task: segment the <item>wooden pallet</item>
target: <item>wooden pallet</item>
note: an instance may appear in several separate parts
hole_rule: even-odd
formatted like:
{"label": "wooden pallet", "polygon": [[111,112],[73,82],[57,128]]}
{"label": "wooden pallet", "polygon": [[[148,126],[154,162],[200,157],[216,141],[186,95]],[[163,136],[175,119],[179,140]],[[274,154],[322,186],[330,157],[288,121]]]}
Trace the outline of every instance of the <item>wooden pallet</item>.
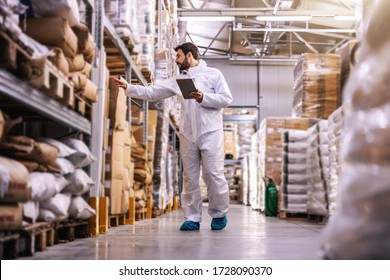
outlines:
{"label": "wooden pallet", "polygon": [[75,97],[73,85],[70,83],[68,78],[60,71],[47,59],[42,59],[38,60],[32,60],[29,62],[30,74],[29,84],[45,93],[49,96],[57,100],[61,103],[69,107],[74,108],[75,104]]}
{"label": "wooden pallet", "polygon": [[323,215],[308,213],[308,221],[320,224],[325,224],[327,222],[328,218],[327,216]]}
{"label": "wooden pallet", "polygon": [[301,220],[299,221],[307,220],[308,216],[308,214],[307,213],[291,212],[283,211],[279,211],[279,217],[280,219],[289,220]]}
{"label": "wooden pallet", "polygon": [[0,67],[8,70],[13,73],[19,77],[26,77],[26,71],[19,71],[21,67],[31,60],[31,57],[26,50],[25,50],[9,35],[5,31],[0,30]]}
{"label": "wooden pallet", "polygon": [[85,238],[89,237],[89,226],[88,221],[63,221],[55,224],[54,231],[53,243],[55,244],[60,243],[64,243],[68,242],[73,241],[77,238]]}
{"label": "wooden pallet", "polygon": [[75,110],[80,114],[85,117],[89,120],[92,120],[93,116],[93,106],[91,102],[89,101],[88,101],[79,95],[77,93],[75,96]]}
{"label": "wooden pallet", "polygon": [[0,232],[0,258],[1,260],[8,259],[15,259],[18,257],[19,245],[19,233],[9,232]]}
{"label": "wooden pallet", "polygon": [[146,219],[146,208],[142,208],[144,209],[137,209],[135,212],[135,220],[138,221]]}
{"label": "wooden pallet", "polygon": [[125,225],[126,223],[125,214],[111,214],[113,215],[109,215],[109,227],[116,227],[120,225]]}

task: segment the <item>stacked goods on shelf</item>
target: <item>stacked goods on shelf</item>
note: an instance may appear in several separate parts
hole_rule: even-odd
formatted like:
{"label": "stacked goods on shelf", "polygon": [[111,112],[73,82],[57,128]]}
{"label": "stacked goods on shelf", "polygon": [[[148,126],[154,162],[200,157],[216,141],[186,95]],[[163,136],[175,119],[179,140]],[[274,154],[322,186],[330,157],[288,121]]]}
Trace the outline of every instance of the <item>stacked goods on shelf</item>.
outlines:
{"label": "stacked goods on shelf", "polygon": [[323,232],[323,239],[322,246],[324,257],[328,259],[379,259],[388,260],[390,256],[390,244],[389,240],[390,228],[390,222],[388,214],[390,210],[390,156],[389,152],[390,128],[389,96],[390,84],[390,58],[388,54],[390,43],[390,37],[388,32],[382,32],[387,29],[390,16],[390,2],[381,0],[375,3],[367,29],[362,42],[361,57],[359,62],[350,77],[344,91],[344,125],[342,137],[342,152],[346,165],[340,177],[336,208]]}
{"label": "stacked goods on shelf", "polygon": [[327,119],[330,114],[341,105],[340,75],[340,56],[337,54],[314,54],[308,53],[300,56],[294,70],[294,86],[293,109],[292,115],[295,117],[301,117]]}
{"label": "stacked goods on shelf", "polygon": [[134,44],[138,44],[140,40],[137,25],[138,24],[137,17],[137,5],[138,1],[124,0],[104,0],[105,10],[106,16],[110,19],[111,23],[116,27],[116,31],[123,40],[129,44],[129,47],[134,47]]}
{"label": "stacked goods on shelf", "polygon": [[246,124],[239,124],[237,125],[238,139],[238,148],[239,146],[238,153],[238,158],[241,158],[245,155],[249,154],[251,150],[251,138],[254,133],[255,129],[254,124],[252,123],[248,123]]}
{"label": "stacked goods on shelf", "polygon": [[[340,84],[341,94],[344,88],[351,71],[352,71],[357,58],[358,58],[357,51],[359,47],[359,45],[357,41],[356,40],[352,40],[347,42],[336,50],[335,53],[339,55],[340,55]],[[341,100],[342,100],[342,96],[341,95]]]}
{"label": "stacked goods on shelf", "polygon": [[[161,100],[153,103],[149,103],[149,108],[156,110],[156,116],[153,120],[154,124],[152,124],[155,135],[155,147],[153,151],[154,160],[153,165],[154,172],[153,177],[153,208],[156,210],[164,210],[172,198],[173,194],[171,185],[167,184],[167,180],[172,174],[167,172],[171,171],[171,167],[168,163],[168,147],[169,121],[166,112],[166,100]],[[150,126],[149,121],[147,126]]]}
{"label": "stacked goods on shelf", "polygon": [[229,193],[230,201],[231,204],[238,204],[242,203],[242,195],[240,177],[241,166],[238,164],[233,163],[225,164],[225,177],[227,181],[229,189]]}
{"label": "stacked goods on shelf", "polygon": [[344,122],[344,112],[343,114],[344,107],[342,106],[331,114],[328,119],[328,126],[329,148],[329,162],[330,166],[328,192],[327,191],[329,210],[329,214],[333,216],[336,206],[336,199],[338,191],[339,178],[343,169],[344,164],[341,153],[341,136],[343,132]]}
{"label": "stacked goods on shelf", "polygon": [[133,196],[132,189],[132,181],[133,167],[131,163],[131,158],[133,155],[132,143],[130,137],[130,129],[128,121],[126,121],[127,107],[127,102],[124,90],[116,86],[112,76],[109,81],[110,94],[109,105],[109,134],[108,145],[106,153],[105,176],[105,194],[110,198],[110,205],[109,214],[124,214],[129,208],[129,197]]}
{"label": "stacked goods on shelf", "polygon": [[237,150],[238,150],[237,146],[237,126],[235,125],[230,125],[224,124],[224,149],[225,159],[238,159],[238,155]]}
{"label": "stacked goods on shelf", "polygon": [[[258,167],[259,157],[258,159],[259,151],[259,138],[258,140],[259,135],[258,132],[257,132],[252,135],[251,144],[250,161],[249,165],[250,164],[249,168],[250,168],[249,174],[250,176],[249,181],[250,179],[249,186],[249,199],[252,209],[256,210],[260,210],[260,184],[262,180],[258,171]],[[248,194],[245,195],[248,196]]]}
{"label": "stacked goods on shelf", "polygon": [[[87,26],[80,22],[78,4],[76,0],[46,1],[40,1],[34,0],[29,2],[28,18],[26,21],[25,30],[26,34],[41,43],[51,48],[54,55],[49,57],[49,61],[36,61],[32,62],[32,67],[43,69],[43,74],[38,77],[34,76],[34,78],[30,83],[34,86],[46,91],[54,97],[58,99],[67,99],[67,106],[74,107],[76,101],[77,109],[84,116],[86,112],[85,103],[89,104],[97,101],[97,86],[90,80],[91,66],[95,53],[95,45],[91,34]],[[42,84],[49,72],[51,76],[57,76],[57,83],[64,84],[64,88],[53,91],[54,84],[51,80],[50,86]],[[70,80],[70,88],[68,89],[68,84]],[[73,91],[77,95],[73,96]],[[72,95],[67,97],[63,95]]]}
{"label": "stacked goods on shelf", "polygon": [[[153,181],[154,171],[153,164],[154,166],[154,160],[156,136],[156,129],[158,117],[158,112],[155,110],[147,110],[147,121],[148,127],[133,125],[132,128],[132,159],[135,165],[134,173],[135,187],[136,209],[140,213],[145,210],[144,206],[147,202],[152,203],[154,191]],[[140,112],[137,116],[139,122],[145,117]],[[148,205],[148,209],[151,209],[152,205]],[[143,139],[145,135],[147,139]]]}
{"label": "stacked goods on shelf", "polygon": [[250,173],[249,175],[250,167],[250,154],[246,154],[241,160],[241,181],[242,199],[242,203],[246,205],[250,205],[249,189],[250,179]]}
{"label": "stacked goods on shelf", "polygon": [[[20,198],[19,202],[25,202],[23,209],[23,215],[30,224],[36,221],[60,221],[67,218],[86,220],[96,213],[81,196],[87,192],[95,184],[82,169],[91,164],[94,159],[87,146],[81,141],[74,139],[65,140],[64,143],[48,138],[43,138],[38,141],[24,136],[7,136],[4,141],[0,143],[0,154],[8,157],[1,160],[0,167],[3,172],[3,180],[9,177],[13,180],[1,182],[6,186],[6,192],[2,195],[1,204],[15,201]],[[13,181],[15,171],[18,175],[16,180],[22,180],[26,174],[26,186],[21,182]]]}
{"label": "stacked goods on shelf", "polygon": [[283,131],[283,153],[282,174],[281,197],[282,206],[280,204],[280,210],[288,212],[301,213],[306,213],[307,209],[306,204],[308,199],[307,188],[308,175],[306,174],[307,170],[307,156],[308,142],[307,144],[308,135],[307,131],[299,130],[290,130],[292,129]]}
{"label": "stacked goods on shelf", "polygon": [[[259,170],[261,178],[267,177],[272,179],[274,183],[278,186],[281,184],[282,160],[283,151],[282,134],[285,129],[306,130],[318,121],[317,119],[305,118],[291,118],[273,117],[271,118],[266,118],[261,122],[259,132],[259,144],[260,148],[259,153]],[[265,185],[261,184],[260,194],[261,194],[260,206],[263,207],[264,203]],[[265,211],[262,207],[260,210]]]}
{"label": "stacked goods on shelf", "polygon": [[0,183],[1,187],[0,196],[0,230],[12,230],[20,228],[22,226],[23,216],[23,203],[27,203],[27,201],[31,199],[31,188],[28,187],[28,171],[24,165],[14,160],[0,156]]}
{"label": "stacked goods on shelf", "polygon": [[308,166],[307,173],[308,177],[307,194],[308,192],[307,209],[308,213],[317,215],[326,216],[328,215],[328,200],[327,195],[329,183],[329,171],[330,167],[329,160],[329,145],[328,124],[327,120],[321,120],[315,125],[309,128],[308,147],[307,155],[308,159]]}
{"label": "stacked goods on shelf", "polygon": [[149,83],[154,81],[154,53],[155,51],[154,46],[155,28],[154,28],[156,12],[155,8],[156,6],[156,0],[137,0],[137,20],[138,30],[140,37],[140,44],[137,46],[139,50],[138,53],[138,59],[140,63],[140,69],[142,73]]}

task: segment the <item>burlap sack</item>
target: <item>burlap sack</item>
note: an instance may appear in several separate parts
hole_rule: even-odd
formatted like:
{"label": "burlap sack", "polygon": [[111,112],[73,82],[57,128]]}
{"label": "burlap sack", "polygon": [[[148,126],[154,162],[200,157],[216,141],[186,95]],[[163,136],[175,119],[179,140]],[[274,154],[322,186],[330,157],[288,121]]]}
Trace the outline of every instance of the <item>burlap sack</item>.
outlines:
{"label": "burlap sack", "polygon": [[13,158],[20,159],[25,159],[35,161],[41,164],[48,165],[55,167],[56,165],[56,159],[58,154],[58,150],[54,147],[50,145],[45,143],[37,142],[29,137],[23,136],[10,136],[6,138],[6,142],[0,143],[0,150],[1,154],[6,155]]}
{"label": "burlap sack", "polygon": [[69,72],[78,72],[83,70],[85,66],[85,62],[84,58],[82,54],[77,54],[73,57],[67,57],[66,59],[69,65]]}
{"label": "burlap sack", "polygon": [[24,202],[28,201],[31,197],[31,190],[28,186],[28,170],[20,163],[14,160],[3,157],[0,156],[0,203],[9,203]]}
{"label": "burlap sack", "polygon": [[50,49],[56,54],[54,56],[50,56],[48,57],[51,62],[66,76],[70,75],[69,74],[69,64],[61,48],[57,47],[54,47]]}

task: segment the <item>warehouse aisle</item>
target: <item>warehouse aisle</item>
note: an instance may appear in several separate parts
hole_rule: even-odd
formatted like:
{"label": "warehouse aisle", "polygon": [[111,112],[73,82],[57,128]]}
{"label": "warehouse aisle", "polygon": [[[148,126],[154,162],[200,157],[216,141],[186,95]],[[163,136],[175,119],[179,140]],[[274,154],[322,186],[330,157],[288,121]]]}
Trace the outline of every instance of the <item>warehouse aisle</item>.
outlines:
{"label": "warehouse aisle", "polygon": [[73,242],[55,245],[42,252],[37,252],[33,257],[20,259],[67,259],[74,260],[79,259],[86,260],[95,259],[118,260],[129,259],[146,260],[155,259],[188,260],[193,259],[197,260],[208,259],[244,259],[293,260],[319,259],[319,238],[323,225],[302,221],[281,220],[273,217],[266,217],[258,212],[251,210],[251,207],[240,205],[232,205],[228,218],[228,227],[222,231],[210,231],[211,218],[207,215],[207,205],[204,205],[203,220],[200,232],[179,232],[179,227],[183,220],[182,210],[174,211],[153,219],[139,221],[134,225],[128,225],[110,228],[107,234],[101,235],[97,238],[77,239]]}

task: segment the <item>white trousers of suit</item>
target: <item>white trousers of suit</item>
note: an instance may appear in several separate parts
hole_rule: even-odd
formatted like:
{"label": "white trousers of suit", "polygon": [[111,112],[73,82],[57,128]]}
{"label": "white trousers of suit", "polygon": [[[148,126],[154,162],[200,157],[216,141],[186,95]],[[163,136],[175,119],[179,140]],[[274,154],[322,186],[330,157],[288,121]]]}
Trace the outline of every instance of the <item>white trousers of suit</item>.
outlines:
{"label": "white trousers of suit", "polygon": [[202,171],[203,179],[207,187],[209,206],[208,213],[213,218],[225,217],[229,209],[229,189],[224,174],[224,136],[222,129],[206,133],[199,136],[195,143],[180,135],[180,147],[182,156],[183,168],[183,190],[181,196],[182,205],[187,220],[195,222],[202,222],[202,201],[200,187],[200,166],[202,166]]}

